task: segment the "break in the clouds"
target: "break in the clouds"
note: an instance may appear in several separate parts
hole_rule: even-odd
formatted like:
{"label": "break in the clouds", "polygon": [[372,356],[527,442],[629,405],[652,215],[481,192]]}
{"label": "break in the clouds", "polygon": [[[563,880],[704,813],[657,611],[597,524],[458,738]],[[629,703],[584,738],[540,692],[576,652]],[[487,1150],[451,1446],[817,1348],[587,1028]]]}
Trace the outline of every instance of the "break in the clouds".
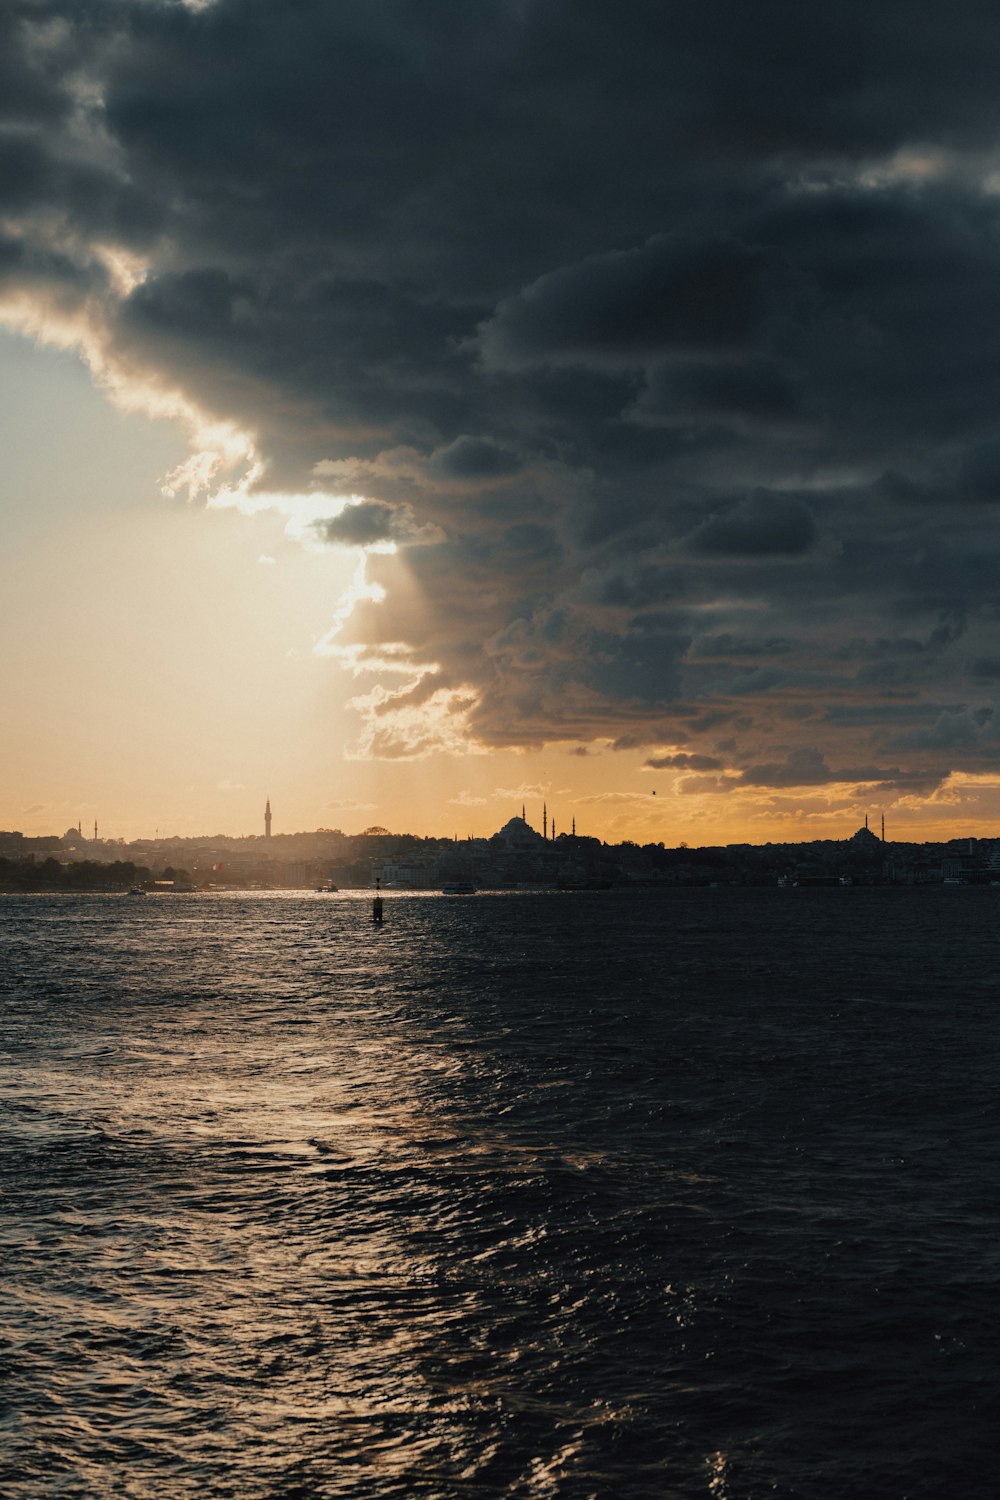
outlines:
{"label": "break in the clouds", "polygon": [[173,488],[235,496],[245,508],[308,496],[302,539],[368,556],[324,647],[373,684],[359,697],[369,753],[397,756],[461,744],[530,746],[553,740],[650,747],[652,770],[728,770],[748,786],[933,785],[950,771],[983,772],[995,761],[1000,473],[1000,12],[986,3],[808,6],[716,0],[667,6],[644,0],[431,0],[424,4],[151,0],[11,0],[0,16],[0,305],[7,324],[81,350],[114,397],[189,423],[196,449]]}

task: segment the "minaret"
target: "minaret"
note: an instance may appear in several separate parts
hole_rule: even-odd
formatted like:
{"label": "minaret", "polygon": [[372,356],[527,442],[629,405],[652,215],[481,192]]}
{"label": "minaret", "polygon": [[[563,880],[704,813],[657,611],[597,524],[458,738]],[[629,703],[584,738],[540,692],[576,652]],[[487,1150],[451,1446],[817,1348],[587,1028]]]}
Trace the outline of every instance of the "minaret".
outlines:
{"label": "minaret", "polygon": [[94,828],[94,834],[93,836],[95,844],[98,840],[98,823],[95,817]]}
{"label": "minaret", "polygon": [[271,839],[271,825],[272,819],[269,797],[266,802],[264,818],[265,830],[265,839]]}
{"label": "minaret", "polygon": [[885,841],[885,817],[883,811],[881,818],[881,839],[884,844]]}
{"label": "minaret", "polygon": [[572,819],[572,835],[575,839],[576,834],[575,819],[575,815]]}
{"label": "minaret", "polygon": [[547,804],[543,801],[543,840],[547,840],[548,836],[547,825],[548,827],[547,814]]}
{"label": "minaret", "polygon": [[521,819],[526,822],[525,806],[526,805],[522,804],[522,808]]}

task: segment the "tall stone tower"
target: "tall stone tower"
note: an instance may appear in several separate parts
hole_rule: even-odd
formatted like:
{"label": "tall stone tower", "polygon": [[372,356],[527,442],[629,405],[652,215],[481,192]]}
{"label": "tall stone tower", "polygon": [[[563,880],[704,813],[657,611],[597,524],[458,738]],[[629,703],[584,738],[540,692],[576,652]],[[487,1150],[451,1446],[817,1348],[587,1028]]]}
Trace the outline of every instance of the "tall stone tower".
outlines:
{"label": "tall stone tower", "polygon": [[265,832],[265,838],[269,840],[271,837],[271,828],[272,816],[270,806],[269,797],[266,802],[264,818]]}

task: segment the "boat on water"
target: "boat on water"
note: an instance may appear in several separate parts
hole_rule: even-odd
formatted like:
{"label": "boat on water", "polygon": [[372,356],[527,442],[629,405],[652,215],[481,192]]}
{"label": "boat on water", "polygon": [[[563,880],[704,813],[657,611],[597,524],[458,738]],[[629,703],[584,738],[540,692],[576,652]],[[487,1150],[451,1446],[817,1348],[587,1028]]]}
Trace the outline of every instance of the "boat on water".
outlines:
{"label": "boat on water", "polygon": [[458,881],[446,883],[441,886],[441,893],[447,895],[463,895],[474,894],[478,888],[471,882]]}
{"label": "boat on water", "polygon": [[139,886],[129,887],[126,893],[127,897],[145,897],[147,893],[143,887]]}
{"label": "boat on water", "polygon": [[340,889],[333,881],[328,881],[316,886],[316,893],[335,893]]}

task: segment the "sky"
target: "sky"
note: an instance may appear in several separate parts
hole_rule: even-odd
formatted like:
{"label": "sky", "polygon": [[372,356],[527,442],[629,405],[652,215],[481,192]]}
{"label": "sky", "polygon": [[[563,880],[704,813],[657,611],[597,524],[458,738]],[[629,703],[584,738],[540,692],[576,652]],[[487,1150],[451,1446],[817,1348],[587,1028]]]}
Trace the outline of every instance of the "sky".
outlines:
{"label": "sky", "polygon": [[321,827],[488,835],[519,810],[610,840],[717,843],[849,836],[868,814],[897,839],[1000,834],[1000,532],[1000,11],[972,0],[825,6],[641,0],[367,0],[363,6],[312,0],[7,0],[0,26],[0,827],[60,834],[79,819],[110,837],[258,832],[270,796],[276,832]]}

